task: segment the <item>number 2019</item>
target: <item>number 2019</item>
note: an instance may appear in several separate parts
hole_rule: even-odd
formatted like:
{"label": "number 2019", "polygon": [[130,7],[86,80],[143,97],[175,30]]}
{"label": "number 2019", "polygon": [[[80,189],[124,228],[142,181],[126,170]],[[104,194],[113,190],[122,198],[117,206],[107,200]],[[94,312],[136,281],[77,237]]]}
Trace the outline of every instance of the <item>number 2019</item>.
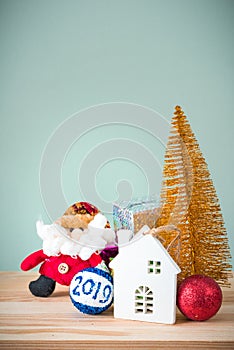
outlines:
{"label": "number 2019", "polygon": [[109,285],[105,285],[104,289],[100,281],[96,283],[92,278],[88,279],[83,282],[83,277],[78,275],[75,279],[76,282],[77,280],[77,285],[72,291],[73,294],[79,296],[80,296],[81,290],[84,295],[91,295],[92,299],[96,300],[98,296],[98,295],[100,291],[103,298],[99,300],[99,302],[104,304],[108,301],[112,291],[112,289]]}

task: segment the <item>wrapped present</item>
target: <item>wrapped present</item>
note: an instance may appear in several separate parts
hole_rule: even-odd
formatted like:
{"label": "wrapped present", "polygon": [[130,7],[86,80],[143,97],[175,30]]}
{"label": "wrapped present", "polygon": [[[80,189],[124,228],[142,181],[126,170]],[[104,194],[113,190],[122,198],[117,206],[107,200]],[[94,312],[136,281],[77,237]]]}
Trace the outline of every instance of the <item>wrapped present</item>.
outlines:
{"label": "wrapped present", "polygon": [[139,231],[143,225],[147,225],[151,228],[155,227],[155,223],[159,216],[160,211],[158,201],[155,197],[152,198],[140,199],[128,201],[123,201],[119,203],[115,203],[113,206],[113,218],[114,228],[116,231],[121,229],[125,229],[130,230],[135,233]]}

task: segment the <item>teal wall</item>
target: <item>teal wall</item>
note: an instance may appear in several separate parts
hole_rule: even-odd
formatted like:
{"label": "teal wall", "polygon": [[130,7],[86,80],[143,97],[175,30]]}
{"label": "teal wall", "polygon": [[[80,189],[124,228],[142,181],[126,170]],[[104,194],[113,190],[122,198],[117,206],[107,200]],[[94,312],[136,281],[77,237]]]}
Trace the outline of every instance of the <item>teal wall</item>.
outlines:
{"label": "teal wall", "polygon": [[[41,240],[36,236],[35,222],[40,216],[45,222],[50,223],[50,216],[42,200],[39,179],[41,157],[47,143],[58,126],[80,110],[99,104],[113,102],[127,102],[144,106],[157,111],[170,122],[175,104],[183,106],[206,159],[219,197],[232,251],[234,257],[233,176],[234,125],[233,108],[233,68],[234,56],[233,41],[234,2],[230,0],[134,0],[39,0],[0,0],[0,66],[1,164],[1,217],[2,221],[0,267],[5,270],[17,270],[20,262],[28,253],[41,247]],[[69,152],[63,165],[61,184],[68,207],[75,200],[84,199],[77,185],[77,173],[76,150],[81,148],[84,156],[90,152],[90,147],[95,147],[94,139],[100,143],[123,136],[146,145],[162,165],[164,149],[150,135],[141,137],[142,130],[121,125],[113,126],[109,125],[99,131],[89,131]],[[128,159],[119,159],[104,166],[96,175],[91,172],[87,174],[87,188],[92,181],[96,181],[97,191],[104,200],[111,201],[116,200],[116,185],[119,179],[125,178],[131,183],[134,195],[142,195],[147,188],[147,175]],[[155,174],[155,192],[160,190],[160,173]]]}

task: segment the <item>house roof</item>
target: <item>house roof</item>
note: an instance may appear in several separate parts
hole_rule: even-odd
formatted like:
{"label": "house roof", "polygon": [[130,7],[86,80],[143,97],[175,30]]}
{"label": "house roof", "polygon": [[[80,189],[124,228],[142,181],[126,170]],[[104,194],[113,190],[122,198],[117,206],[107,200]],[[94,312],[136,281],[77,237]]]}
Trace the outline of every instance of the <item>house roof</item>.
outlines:
{"label": "house roof", "polygon": [[[139,244],[139,240],[140,242],[143,245],[145,241],[145,243],[151,245],[149,246],[155,245],[156,250],[158,248],[161,250],[167,261],[171,266],[175,272],[177,274],[181,272],[180,268],[179,267],[172,258],[168,252],[157,238],[155,238],[150,234],[147,234],[136,237],[135,237],[131,240],[130,241],[128,245],[125,245],[121,247],[119,247],[119,253],[109,264],[111,268],[115,269],[123,259],[127,256],[129,252],[133,250],[135,244]],[[142,255],[146,255],[147,258],[147,252],[146,250],[142,250]]]}

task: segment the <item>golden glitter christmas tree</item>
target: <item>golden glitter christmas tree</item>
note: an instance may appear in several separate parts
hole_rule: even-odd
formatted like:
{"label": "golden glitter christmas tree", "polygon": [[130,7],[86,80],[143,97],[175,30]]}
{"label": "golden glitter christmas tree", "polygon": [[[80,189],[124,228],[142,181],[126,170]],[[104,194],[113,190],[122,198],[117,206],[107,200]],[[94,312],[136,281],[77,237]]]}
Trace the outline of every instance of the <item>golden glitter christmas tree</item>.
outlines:
{"label": "golden glitter christmas tree", "polygon": [[167,225],[176,225],[180,230],[180,258],[179,265],[182,271],[178,277],[180,282],[186,277],[196,274],[202,274],[210,276],[217,281],[220,285],[229,286],[228,278],[231,277],[230,250],[226,231],[217,195],[205,160],[185,115],[180,106],[176,106],[172,123],[172,127],[167,146],[163,175],[163,181],[161,193],[161,214],[156,223],[156,227]]}

